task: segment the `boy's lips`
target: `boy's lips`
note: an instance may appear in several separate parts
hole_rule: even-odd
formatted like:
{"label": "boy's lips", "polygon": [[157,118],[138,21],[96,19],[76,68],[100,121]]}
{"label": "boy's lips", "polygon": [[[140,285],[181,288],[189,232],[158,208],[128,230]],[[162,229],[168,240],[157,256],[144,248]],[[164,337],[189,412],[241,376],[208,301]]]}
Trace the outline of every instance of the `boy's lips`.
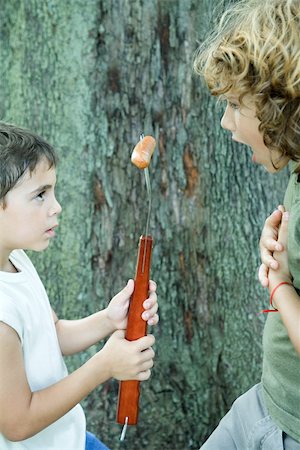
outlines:
{"label": "boy's lips", "polygon": [[50,228],[46,230],[46,234],[50,236],[50,237],[54,237],[55,236],[55,232],[54,229],[58,227],[58,224],[56,224]]}
{"label": "boy's lips", "polygon": [[[250,146],[242,141],[237,139],[233,134],[232,136],[232,140],[234,140],[234,141],[242,144],[247,145],[250,147]],[[253,163],[257,163],[257,160],[255,154],[253,154],[252,157],[252,161]],[[253,152],[253,150],[251,147],[251,151]]]}

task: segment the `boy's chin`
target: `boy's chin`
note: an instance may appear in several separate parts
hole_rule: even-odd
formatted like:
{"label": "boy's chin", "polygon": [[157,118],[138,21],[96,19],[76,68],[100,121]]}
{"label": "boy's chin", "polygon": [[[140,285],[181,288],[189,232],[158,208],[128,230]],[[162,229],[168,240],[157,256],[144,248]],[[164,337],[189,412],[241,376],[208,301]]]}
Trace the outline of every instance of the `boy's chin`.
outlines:
{"label": "boy's chin", "polygon": [[49,245],[50,241],[46,241],[46,242],[39,244],[35,244],[31,246],[29,246],[25,249],[28,250],[37,252],[41,252],[47,249]]}

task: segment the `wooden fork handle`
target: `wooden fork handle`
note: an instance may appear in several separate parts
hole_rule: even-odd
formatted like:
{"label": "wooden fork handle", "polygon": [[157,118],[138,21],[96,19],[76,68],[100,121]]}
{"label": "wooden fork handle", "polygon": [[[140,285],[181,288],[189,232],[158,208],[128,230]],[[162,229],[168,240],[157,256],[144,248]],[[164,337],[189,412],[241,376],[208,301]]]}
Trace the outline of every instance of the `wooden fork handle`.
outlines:
{"label": "wooden fork handle", "polygon": [[[128,315],[128,322],[125,337],[130,341],[135,340],[146,335],[147,331],[147,323],[141,317],[144,310],[143,303],[148,297],[149,291],[149,282],[151,259],[153,240],[151,236],[142,235],[140,238],[135,278],[135,284],[133,293],[131,297]],[[140,382],[135,380],[130,380],[126,381],[121,381],[119,385],[119,393],[117,419],[118,424],[125,424],[127,417],[129,425],[136,425],[138,420],[140,388]]]}

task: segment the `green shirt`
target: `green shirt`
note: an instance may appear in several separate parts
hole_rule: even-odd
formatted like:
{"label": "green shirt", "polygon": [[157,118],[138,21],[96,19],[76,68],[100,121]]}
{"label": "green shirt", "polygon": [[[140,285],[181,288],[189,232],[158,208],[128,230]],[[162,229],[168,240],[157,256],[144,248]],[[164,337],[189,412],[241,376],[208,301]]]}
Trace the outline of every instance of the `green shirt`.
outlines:
{"label": "green shirt", "polygon": [[[263,340],[263,347],[264,351],[262,380],[264,397],[268,411],[275,423],[285,432],[300,443],[300,356],[296,351],[288,336],[287,330],[282,321],[280,313],[269,313],[267,319],[265,326]],[[288,229],[288,249],[289,269],[293,279],[293,284],[300,294],[300,174],[298,182],[298,174],[294,172],[296,165],[293,161],[290,165],[292,170],[284,201],[285,208],[290,214]]]}

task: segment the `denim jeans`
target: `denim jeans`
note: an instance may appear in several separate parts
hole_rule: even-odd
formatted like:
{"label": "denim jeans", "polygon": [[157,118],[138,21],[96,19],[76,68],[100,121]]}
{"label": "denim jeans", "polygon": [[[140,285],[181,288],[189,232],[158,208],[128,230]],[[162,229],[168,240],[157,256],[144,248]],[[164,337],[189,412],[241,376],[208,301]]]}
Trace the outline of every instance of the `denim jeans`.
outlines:
{"label": "denim jeans", "polygon": [[86,450],[109,450],[108,448],[91,433],[90,432],[86,432]]}
{"label": "denim jeans", "polygon": [[261,383],[252,388],[236,400],[231,409],[220,422],[219,426],[215,430],[212,434],[199,450],[300,450],[300,443],[284,433],[273,421],[271,417],[269,416],[263,400]]}

